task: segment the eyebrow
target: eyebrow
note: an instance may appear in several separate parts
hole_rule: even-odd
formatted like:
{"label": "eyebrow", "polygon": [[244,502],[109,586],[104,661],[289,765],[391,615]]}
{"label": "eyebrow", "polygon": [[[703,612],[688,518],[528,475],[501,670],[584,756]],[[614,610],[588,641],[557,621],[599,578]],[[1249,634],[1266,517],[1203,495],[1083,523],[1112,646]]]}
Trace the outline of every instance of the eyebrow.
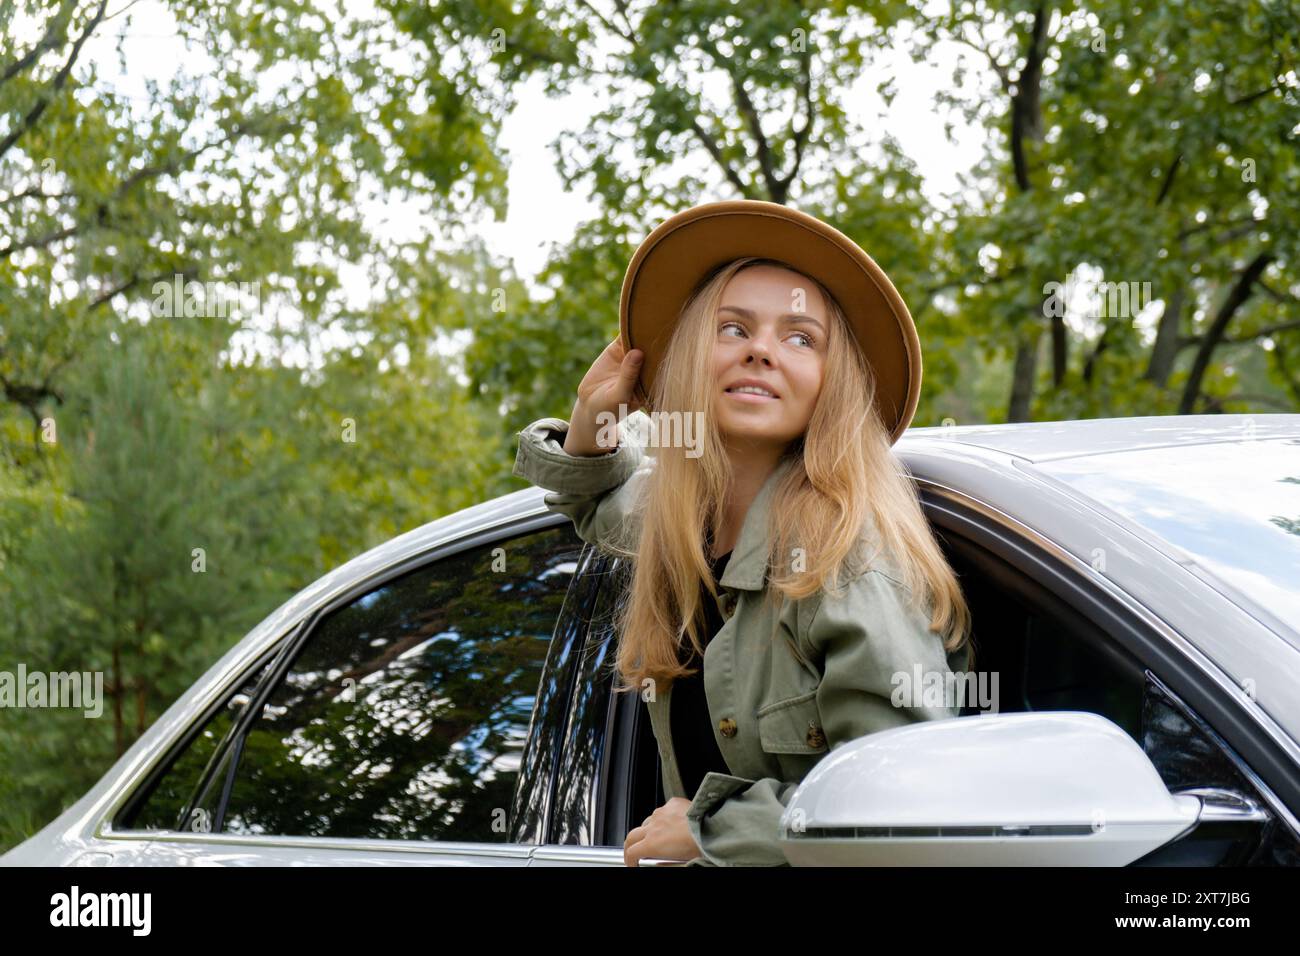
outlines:
{"label": "eyebrow", "polygon": [[[814,326],[825,335],[825,329],[819,321],[809,316],[796,313],[785,313],[777,318],[782,319],[789,319],[795,322],[815,325]],[[751,320],[755,319],[755,314],[752,310],[732,305],[724,305],[719,307],[719,311],[726,310],[737,313]]]}

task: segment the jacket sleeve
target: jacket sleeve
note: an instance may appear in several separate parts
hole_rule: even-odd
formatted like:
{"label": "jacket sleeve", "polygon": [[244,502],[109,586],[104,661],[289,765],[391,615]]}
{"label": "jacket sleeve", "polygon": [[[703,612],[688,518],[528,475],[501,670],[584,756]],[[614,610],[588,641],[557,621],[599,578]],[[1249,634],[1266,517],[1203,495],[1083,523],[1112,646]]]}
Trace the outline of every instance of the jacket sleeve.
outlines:
{"label": "jacket sleeve", "polygon": [[789,865],[778,843],[780,833],[779,820],[799,783],[769,778],[752,780],[711,771],[705,777],[686,812],[687,826],[702,854],[687,862],[692,866],[779,866]]}
{"label": "jacket sleeve", "polygon": [[619,448],[607,453],[593,456],[573,456],[563,450],[563,441],[570,425],[560,418],[544,418],[531,423],[518,433],[519,444],[513,473],[550,492],[543,499],[549,510],[570,516],[581,540],[608,550],[628,552],[634,550],[639,522],[637,506],[645,478],[652,469],[654,456],[646,453],[641,442],[641,429],[634,413],[620,427]]}
{"label": "jacket sleeve", "polygon": [[[959,707],[948,706],[932,692],[926,697],[911,693],[919,664],[923,690],[931,674],[946,675],[950,670],[941,635],[929,629],[926,610],[908,607],[909,589],[887,573],[873,569],[856,576],[839,591],[823,591],[808,626],[804,648],[823,675],[815,696],[829,750],[871,733],[920,721],[958,717]],[[787,863],[779,845],[780,819],[799,783],[770,778],[752,780],[709,772],[687,811],[688,826],[703,854],[688,865],[782,865]]]}
{"label": "jacket sleeve", "polygon": [[883,570],[870,569],[854,579],[841,592],[825,592],[808,628],[808,641],[815,663],[819,663],[824,675],[816,696],[829,749],[868,734],[921,721],[957,717],[960,708],[946,705],[937,687],[952,686],[947,677],[951,670],[941,635],[930,630],[928,609],[910,607],[910,589]]}

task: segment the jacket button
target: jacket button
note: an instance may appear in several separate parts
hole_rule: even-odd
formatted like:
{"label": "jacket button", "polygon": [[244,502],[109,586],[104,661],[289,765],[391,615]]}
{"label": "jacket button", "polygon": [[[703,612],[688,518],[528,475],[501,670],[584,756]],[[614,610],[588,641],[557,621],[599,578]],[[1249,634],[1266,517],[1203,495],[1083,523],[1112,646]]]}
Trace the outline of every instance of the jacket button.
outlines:
{"label": "jacket button", "polygon": [[725,718],[719,722],[719,730],[723,736],[729,738],[734,737],[737,731],[736,722],[731,718]]}
{"label": "jacket button", "polygon": [[825,736],[821,728],[814,723],[810,721],[808,733],[807,732],[806,741],[810,747],[817,748],[825,746],[826,740]]}
{"label": "jacket button", "polygon": [[722,610],[725,615],[730,616],[734,608],[734,597],[728,592],[724,592],[721,597]]}

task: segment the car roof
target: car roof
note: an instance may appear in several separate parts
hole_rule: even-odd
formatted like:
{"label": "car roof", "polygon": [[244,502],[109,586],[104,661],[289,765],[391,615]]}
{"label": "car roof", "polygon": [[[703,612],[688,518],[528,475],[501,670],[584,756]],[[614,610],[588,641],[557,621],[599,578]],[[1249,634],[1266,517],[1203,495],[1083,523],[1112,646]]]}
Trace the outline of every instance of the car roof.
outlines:
{"label": "car roof", "polygon": [[[1300,438],[1300,414],[1212,415],[1120,418],[992,425],[948,426],[909,429],[896,445],[913,474],[969,495],[1046,533],[1054,542],[1082,555],[1096,542],[1098,502],[1073,496],[1078,508],[1069,507],[1058,491],[1047,491],[1033,463],[1186,444],[1201,447],[1210,442],[1240,442],[1248,435],[1260,440]],[[312,608],[325,605],[362,580],[437,547],[474,533],[547,513],[544,488],[530,486],[437,518],[383,543],[332,570],[286,601],[258,630],[271,631]],[[558,524],[567,522],[558,514],[552,514]],[[1132,529],[1150,540],[1144,529]]]}
{"label": "car roof", "polygon": [[[1084,560],[1102,532],[1115,533],[1092,506],[1046,485],[1034,463],[1168,446],[1300,438],[1300,414],[1145,417],[919,428],[909,429],[896,445],[914,475],[967,494],[1047,534],[1054,543]],[[437,518],[383,543],[326,574],[289,600],[258,628],[263,639],[309,609],[326,605],[360,580],[465,536],[547,513],[546,490],[532,485]],[[1238,641],[1233,628],[1201,628],[1199,649],[1229,673],[1272,674],[1289,688],[1280,698],[1271,681],[1260,681],[1258,700],[1295,739],[1300,739],[1300,709],[1289,690],[1300,677],[1300,654],[1279,634],[1275,643]],[[1190,592],[1167,584],[1181,564],[1162,569],[1158,578],[1152,564],[1143,565],[1132,543],[1110,547],[1112,567],[1120,580],[1128,576],[1148,589],[1133,594],[1173,626],[1189,630],[1180,616],[1205,615],[1204,594],[1194,603]],[[231,649],[226,665],[258,638]],[[1136,568],[1124,573],[1121,563],[1132,557]],[[557,524],[569,520],[551,512]]]}
{"label": "car roof", "polygon": [[1143,416],[980,425],[945,425],[909,428],[899,440],[900,451],[918,440],[939,438],[1000,452],[1034,462],[1147,448],[1215,442],[1238,442],[1248,438],[1261,440],[1300,438],[1300,414],[1204,414],[1196,415]]}

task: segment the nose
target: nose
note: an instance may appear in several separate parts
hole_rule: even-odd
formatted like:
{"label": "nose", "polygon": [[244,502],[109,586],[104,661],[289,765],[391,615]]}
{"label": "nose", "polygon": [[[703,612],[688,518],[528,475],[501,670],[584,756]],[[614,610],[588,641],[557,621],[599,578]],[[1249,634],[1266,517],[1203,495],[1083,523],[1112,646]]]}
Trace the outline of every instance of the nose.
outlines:
{"label": "nose", "polygon": [[766,333],[749,338],[745,363],[748,364],[755,359],[770,367],[772,364],[771,351],[766,340]]}

